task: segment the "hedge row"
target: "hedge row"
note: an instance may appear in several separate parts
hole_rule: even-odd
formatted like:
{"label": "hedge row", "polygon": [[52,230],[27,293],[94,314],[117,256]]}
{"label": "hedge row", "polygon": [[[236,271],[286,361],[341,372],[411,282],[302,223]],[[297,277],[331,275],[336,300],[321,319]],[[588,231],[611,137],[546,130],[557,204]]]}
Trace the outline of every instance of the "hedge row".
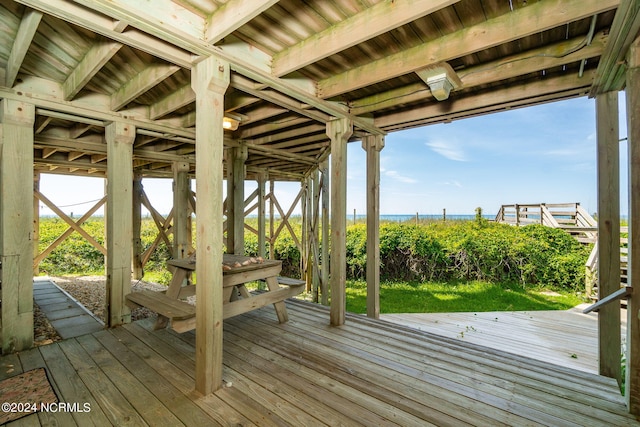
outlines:
{"label": "hedge row", "polygon": [[[538,225],[515,227],[483,221],[477,222],[468,221],[452,224],[434,223],[429,225],[383,224],[380,229],[380,245],[381,275],[382,279],[429,280],[483,280],[495,282],[518,282],[524,285],[541,285],[577,290],[584,286],[585,265],[590,249],[562,231]],[[360,224],[350,227],[347,233],[347,258],[349,273],[354,278],[364,278],[366,263],[366,228]]]}
{"label": "hedge row", "polygon": [[[380,226],[380,243],[381,277],[386,280],[483,280],[497,282],[516,282],[526,285],[541,285],[577,290],[584,286],[585,263],[590,250],[562,231],[537,225],[514,227],[482,220],[424,224],[418,225],[387,223]],[[49,255],[40,265],[40,271],[45,274],[98,273],[104,271],[104,259],[102,254],[74,232],[70,238]],[[347,259],[348,277],[356,279],[364,278],[366,269],[366,228],[364,224],[355,224],[347,228]],[[299,277],[300,254],[291,236],[283,231],[274,246],[276,258],[283,260],[283,274]],[[46,219],[41,222],[40,250],[42,250],[68,228],[65,223],[57,219]],[[162,242],[146,266],[146,270],[163,270],[170,253]],[[103,219],[92,219],[82,226],[103,245],[104,227]],[[150,247],[157,233],[153,221],[143,221],[142,234],[142,248]],[[258,251],[257,237],[251,233],[246,233],[245,254],[255,256]],[[298,234],[301,226],[294,223],[294,228]]]}

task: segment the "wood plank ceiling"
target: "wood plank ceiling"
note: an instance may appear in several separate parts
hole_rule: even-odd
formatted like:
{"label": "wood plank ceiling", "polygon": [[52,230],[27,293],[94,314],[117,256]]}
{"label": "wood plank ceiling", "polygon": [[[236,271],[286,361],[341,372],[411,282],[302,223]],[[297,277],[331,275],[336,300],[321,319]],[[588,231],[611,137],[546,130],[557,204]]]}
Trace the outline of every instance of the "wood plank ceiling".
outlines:
{"label": "wood plank ceiling", "polygon": [[[0,98],[19,99],[36,104],[35,167],[44,172],[103,176],[106,169],[105,125],[117,119],[137,125],[137,135],[134,147],[134,169],[145,176],[170,176],[172,162],[185,160],[195,167],[195,96],[190,87],[190,67],[200,57],[215,54],[231,63],[232,77],[225,104],[227,116],[241,121],[236,131],[226,131],[226,146],[249,145],[248,176],[268,168],[271,179],[299,180],[330,154],[324,124],[335,117],[354,120],[354,140],[368,134],[378,134],[589,94],[595,81],[604,79],[598,65],[606,49],[619,0],[278,0],[0,0]],[[452,86],[449,95],[426,83],[429,77],[444,72]],[[621,82],[613,82],[606,89],[621,89]]]}

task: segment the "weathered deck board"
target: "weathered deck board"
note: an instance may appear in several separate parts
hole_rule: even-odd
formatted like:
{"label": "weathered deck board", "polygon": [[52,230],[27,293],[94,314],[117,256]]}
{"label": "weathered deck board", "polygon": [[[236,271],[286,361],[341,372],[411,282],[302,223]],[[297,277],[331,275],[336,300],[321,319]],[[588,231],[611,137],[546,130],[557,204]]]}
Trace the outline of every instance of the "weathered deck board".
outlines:
{"label": "weathered deck board", "polygon": [[0,358],[0,378],[13,365],[14,375],[28,368],[46,365],[62,402],[90,402],[91,413],[31,415],[11,424],[15,426],[45,425],[56,422],[60,425],[159,425],[368,426],[485,425],[612,426],[640,426],[638,422],[628,414],[614,382],[596,375],[416,330],[387,322],[348,315],[346,325],[330,328],[328,308],[301,302],[287,301],[290,321],[280,325],[272,309],[261,309],[226,320],[223,376],[226,386],[211,396],[203,397],[194,392],[195,359],[194,332],[178,334],[170,330],[152,331],[152,319],[71,339]]}
{"label": "weathered deck board", "polygon": [[[477,344],[521,355],[559,365],[593,373],[598,373],[598,347],[597,314],[593,313],[586,315],[581,313],[581,307],[563,311],[498,312],[474,313],[432,313],[386,314],[381,316],[384,320],[465,342]],[[626,311],[621,313],[622,329],[622,340],[625,341],[626,327]]]}

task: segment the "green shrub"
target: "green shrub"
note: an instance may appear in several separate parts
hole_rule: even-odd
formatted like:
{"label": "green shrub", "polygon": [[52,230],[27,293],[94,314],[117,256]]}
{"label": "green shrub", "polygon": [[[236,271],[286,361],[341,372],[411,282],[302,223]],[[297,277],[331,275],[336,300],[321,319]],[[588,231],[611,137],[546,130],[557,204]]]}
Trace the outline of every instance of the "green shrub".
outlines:
{"label": "green shrub", "polygon": [[[383,223],[380,227],[380,244],[381,276],[382,280],[457,281],[481,280],[498,283],[518,283],[522,286],[539,285],[574,290],[582,289],[585,278],[585,264],[590,248],[581,244],[562,230],[536,225],[517,227],[485,221],[449,221],[416,225],[411,223]],[[40,271],[45,274],[56,275],[80,273],[89,274],[104,274],[104,255],[75,232],[40,264]],[[346,241],[348,278],[364,280],[366,273],[366,224],[360,223],[347,227]],[[275,258],[283,261],[282,275],[300,277],[301,254],[287,229],[283,229],[274,243]],[[40,225],[40,252],[44,249],[67,229],[68,225],[58,218],[42,218]],[[145,267],[146,272],[166,272],[166,262],[172,256],[165,242],[161,240]],[[153,220],[143,219],[141,231],[142,246],[145,251],[153,244],[158,233]],[[104,222],[102,218],[91,218],[82,227],[100,243],[104,245]],[[245,232],[245,255],[258,256],[258,237],[250,232]],[[294,217],[290,222],[299,237],[302,221]]]}

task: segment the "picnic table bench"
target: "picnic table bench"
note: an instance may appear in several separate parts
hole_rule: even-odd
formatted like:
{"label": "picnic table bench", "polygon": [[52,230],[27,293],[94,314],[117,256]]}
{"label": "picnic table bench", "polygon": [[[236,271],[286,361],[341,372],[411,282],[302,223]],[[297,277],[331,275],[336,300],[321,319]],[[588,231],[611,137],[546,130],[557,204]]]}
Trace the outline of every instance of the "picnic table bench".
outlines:
{"label": "picnic table bench", "polygon": [[[281,260],[265,260],[242,256],[225,254],[223,260],[223,319],[229,318],[273,303],[280,324],[286,322],[288,318],[284,300],[300,293],[304,290],[305,281],[279,276],[282,266]],[[132,308],[145,307],[159,314],[155,329],[166,327],[170,321],[172,329],[180,333],[195,329],[195,321],[196,307],[183,299],[195,295],[195,285],[191,284],[190,277],[195,268],[195,260],[191,259],[168,260],[168,265],[175,268],[172,280],[165,293],[146,290],[128,294],[126,298],[127,304]],[[246,289],[245,283],[263,279],[267,284],[267,291],[254,295]]]}

